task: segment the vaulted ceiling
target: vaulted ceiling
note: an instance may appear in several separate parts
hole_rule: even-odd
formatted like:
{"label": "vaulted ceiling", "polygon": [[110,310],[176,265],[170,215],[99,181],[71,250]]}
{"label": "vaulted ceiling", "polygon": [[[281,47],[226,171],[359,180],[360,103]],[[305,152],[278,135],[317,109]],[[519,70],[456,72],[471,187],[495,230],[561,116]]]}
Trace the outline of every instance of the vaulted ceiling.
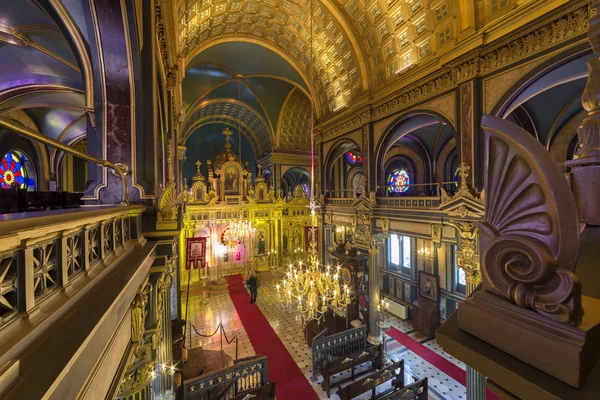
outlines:
{"label": "vaulted ceiling", "polygon": [[[300,117],[301,112],[310,111],[310,98],[314,103],[315,119],[322,121],[413,73],[416,66],[429,66],[446,62],[456,56],[453,51],[469,31],[501,19],[502,15],[511,10],[511,1],[432,0],[178,0],[177,5],[180,53],[185,59],[184,99],[190,117],[208,98],[239,99],[262,120],[271,137],[269,151],[306,149],[310,117]],[[519,7],[536,0],[525,0],[515,6]],[[243,83],[239,95],[236,90],[237,82]],[[290,140],[290,132],[300,137]]]}
{"label": "vaulted ceiling", "polygon": [[14,119],[55,139],[70,143],[84,137],[86,129],[84,84],[77,60],[65,38],[53,21],[39,8],[31,0],[12,1],[9,6],[3,5],[0,9],[0,59],[4,61],[0,63],[0,114]]}
{"label": "vaulted ceiling", "polygon": [[310,118],[311,113],[309,95],[309,87],[300,74],[280,55],[260,45],[237,41],[217,44],[201,52],[188,62],[182,87],[183,102],[187,112],[182,133],[182,143],[205,125],[216,124],[225,124],[235,131],[240,130],[249,140],[257,157],[273,151],[292,152],[308,152],[310,148],[309,144]]}

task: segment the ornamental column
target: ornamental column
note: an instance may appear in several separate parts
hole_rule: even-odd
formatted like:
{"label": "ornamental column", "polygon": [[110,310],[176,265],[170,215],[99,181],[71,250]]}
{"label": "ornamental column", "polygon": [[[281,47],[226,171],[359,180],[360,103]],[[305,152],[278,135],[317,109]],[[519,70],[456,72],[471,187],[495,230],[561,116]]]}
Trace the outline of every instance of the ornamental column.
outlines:
{"label": "ornamental column", "polygon": [[571,168],[572,189],[577,205],[580,219],[590,225],[600,225],[600,212],[598,208],[596,199],[600,196],[600,16],[597,12],[600,5],[600,0],[593,0],[590,9],[590,19],[588,37],[595,54],[587,63],[588,67],[588,77],[582,98],[582,106],[589,113],[577,130],[579,146],[571,161],[567,161],[565,165]]}
{"label": "ornamental column", "polygon": [[[456,222],[459,234],[459,238],[457,256],[457,265],[465,271],[466,285],[466,293],[467,297],[471,295],[476,288],[481,283],[480,258],[476,251],[476,240],[478,229],[474,222]],[[471,367],[466,365],[466,386],[467,400],[486,400],[486,377],[482,374]]]}
{"label": "ornamental column", "polygon": [[378,325],[379,317],[379,313],[377,307],[380,303],[380,294],[378,282],[379,266],[378,254],[381,248],[383,247],[386,235],[382,234],[376,234],[371,236],[369,251],[369,262],[368,266],[369,282],[369,302],[368,306],[369,314],[368,328],[369,326],[368,342],[374,345],[379,345],[382,341],[382,337],[380,329]]}

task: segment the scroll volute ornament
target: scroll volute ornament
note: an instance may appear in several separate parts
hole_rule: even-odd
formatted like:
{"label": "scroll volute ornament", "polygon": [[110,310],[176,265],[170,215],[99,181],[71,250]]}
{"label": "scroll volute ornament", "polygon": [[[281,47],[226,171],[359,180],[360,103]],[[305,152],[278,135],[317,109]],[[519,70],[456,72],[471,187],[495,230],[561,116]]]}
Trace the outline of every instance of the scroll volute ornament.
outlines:
{"label": "scroll volute ornament", "polygon": [[543,146],[523,129],[505,120],[486,115],[481,119],[485,137],[486,160],[485,181],[486,198],[485,205],[485,222],[479,224],[482,256],[482,284],[485,291],[496,294],[521,307],[531,309],[554,320],[579,326],[583,313],[581,302],[581,283],[574,273],[578,255],[579,241],[579,231],[576,207],[569,186]]}

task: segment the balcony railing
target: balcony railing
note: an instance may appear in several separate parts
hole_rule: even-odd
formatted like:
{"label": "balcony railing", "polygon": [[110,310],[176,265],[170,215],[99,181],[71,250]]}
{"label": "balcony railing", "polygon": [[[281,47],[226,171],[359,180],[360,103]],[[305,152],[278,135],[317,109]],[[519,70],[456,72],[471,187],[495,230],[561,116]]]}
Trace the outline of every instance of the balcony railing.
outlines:
{"label": "balcony railing", "polygon": [[66,291],[77,278],[99,264],[108,265],[133,244],[131,216],[138,215],[144,210],[144,206],[117,206],[115,207],[85,207],[76,209],[0,215],[0,230],[1,234],[0,247],[0,328],[8,324],[20,314],[29,313],[45,302],[53,302],[51,298],[60,299],[60,292]]}
{"label": "balcony railing", "polygon": [[[376,197],[377,205],[384,207],[407,208],[437,208],[441,204],[442,188],[448,193],[453,193],[457,188],[455,182],[441,182],[437,183],[411,184],[404,186],[406,190],[402,192],[392,192],[389,186],[378,186],[376,192]],[[325,203],[329,206],[351,206],[356,200],[360,196],[360,192],[353,189],[339,189],[335,190],[327,190],[325,193]]]}

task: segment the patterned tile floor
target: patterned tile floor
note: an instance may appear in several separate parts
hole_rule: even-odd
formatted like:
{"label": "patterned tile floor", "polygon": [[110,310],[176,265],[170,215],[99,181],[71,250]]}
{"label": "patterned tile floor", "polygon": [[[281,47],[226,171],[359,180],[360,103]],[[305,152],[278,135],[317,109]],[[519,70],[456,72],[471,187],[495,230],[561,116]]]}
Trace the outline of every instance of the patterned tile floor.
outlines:
{"label": "patterned tile floor", "polygon": [[[311,350],[304,344],[302,321],[295,313],[288,311],[281,306],[272,285],[263,285],[258,291],[257,305],[309,381],[312,373]],[[211,296],[208,306],[199,306],[200,297],[190,297],[190,318],[195,328],[202,334],[213,333],[221,321],[228,337],[238,336],[238,357],[242,358],[255,354],[253,348],[232,302],[228,294]],[[466,400],[465,387],[393,339],[386,336],[388,360],[397,361],[404,358],[406,384],[411,383],[414,377],[428,377],[430,400]],[[465,365],[444,352],[434,339],[427,339],[414,330],[411,324],[396,317],[392,317],[393,326],[412,337],[443,357],[464,369]],[[192,338],[192,347],[202,347],[208,350],[220,350],[220,335],[218,334],[210,338],[203,338],[194,334]],[[326,399],[327,395],[321,387],[322,377],[311,383],[320,398]],[[235,353],[235,342],[227,345],[223,339],[223,348],[232,358]],[[336,390],[332,388],[331,399],[337,399]],[[350,372],[336,376],[336,381],[347,376]],[[357,375],[367,367],[357,369]],[[363,399],[369,399],[370,395],[365,395]],[[381,391],[387,388],[381,385]]]}

